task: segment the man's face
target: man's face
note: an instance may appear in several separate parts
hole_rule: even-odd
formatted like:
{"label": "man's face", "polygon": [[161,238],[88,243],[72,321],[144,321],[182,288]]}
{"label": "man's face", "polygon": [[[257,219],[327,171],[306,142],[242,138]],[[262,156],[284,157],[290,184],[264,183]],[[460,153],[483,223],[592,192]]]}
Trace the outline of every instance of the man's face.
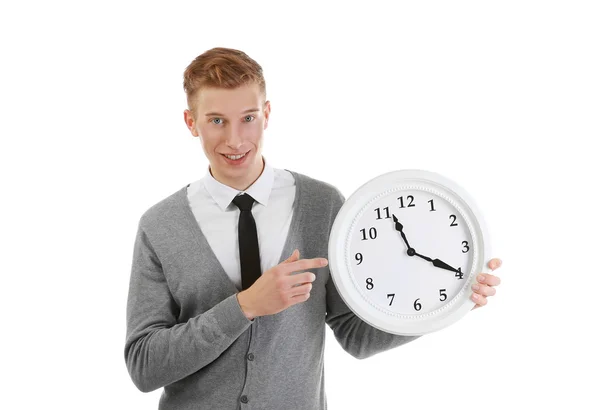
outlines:
{"label": "man's face", "polygon": [[256,84],[248,84],[235,89],[207,88],[200,89],[196,98],[195,113],[185,110],[184,119],[193,136],[200,138],[205,154],[209,161],[211,173],[215,179],[222,183],[243,191],[259,177],[263,170],[262,151],[263,132],[267,128],[270,106]]}

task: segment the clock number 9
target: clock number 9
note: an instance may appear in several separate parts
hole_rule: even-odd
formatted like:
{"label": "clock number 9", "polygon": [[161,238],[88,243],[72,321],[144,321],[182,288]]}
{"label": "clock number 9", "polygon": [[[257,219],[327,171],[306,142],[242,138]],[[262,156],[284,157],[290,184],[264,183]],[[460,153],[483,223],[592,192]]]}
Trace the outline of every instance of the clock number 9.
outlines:
{"label": "clock number 9", "polygon": [[357,265],[360,265],[362,263],[363,259],[363,255],[361,253],[357,253],[355,256],[355,258],[358,262]]}

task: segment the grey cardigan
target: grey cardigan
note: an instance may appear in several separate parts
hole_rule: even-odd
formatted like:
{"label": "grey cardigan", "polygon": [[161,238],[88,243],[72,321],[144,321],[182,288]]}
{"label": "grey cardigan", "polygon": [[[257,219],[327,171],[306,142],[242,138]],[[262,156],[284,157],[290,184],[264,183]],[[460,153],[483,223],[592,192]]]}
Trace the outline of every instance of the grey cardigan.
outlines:
{"label": "grey cardigan", "polygon": [[[310,298],[277,314],[259,317],[251,321],[245,317],[236,298],[237,290],[221,266],[198,225],[187,200],[187,185],[151,207],[141,216],[135,240],[127,306],[127,327],[124,354],[128,371],[135,385],[145,393],[164,386],[158,409],[232,409],[307,410],[326,409],[326,397],[324,389],[324,361],[325,323],[330,326],[342,348],[356,358],[364,358],[403,344],[416,338],[389,334],[372,327],[353,314],[339,296],[327,267],[312,270],[316,275]],[[296,194],[292,221],[280,261],[284,261],[297,247],[301,258],[327,257],[329,234],[336,215],[345,200],[340,192],[329,184],[292,172],[296,182]]]}

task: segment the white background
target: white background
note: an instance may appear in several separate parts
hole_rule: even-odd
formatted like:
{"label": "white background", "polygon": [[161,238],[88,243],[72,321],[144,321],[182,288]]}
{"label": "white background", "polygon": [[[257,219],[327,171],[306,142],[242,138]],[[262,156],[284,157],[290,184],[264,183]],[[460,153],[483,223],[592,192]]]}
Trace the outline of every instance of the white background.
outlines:
{"label": "white background", "polygon": [[487,307],[472,312],[454,326],[360,362],[343,351],[328,328],[326,351],[326,388],[330,409],[531,408],[596,408],[600,368],[598,326],[600,287],[598,161],[600,129],[600,14],[596,1],[447,1],[371,2],[132,2],[3,2],[0,8],[0,77],[2,313],[2,408],[121,409],[156,409],[160,392],[140,393],[130,380],[124,362],[125,309],[134,238],[139,217],[148,207],[205,174],[207,165],[198,139],[192,137],[183,123],[182,70],[199,54],[215,46],[242,49],[263,66],[272,111],[263,154],[274,166],[294,170],[335,185],[347,196],[372,177],[395,169],[418,168],[438,172],[456,181],[474,196],[489,225],[495,255],[505,262],[497,273],[504,281]]}

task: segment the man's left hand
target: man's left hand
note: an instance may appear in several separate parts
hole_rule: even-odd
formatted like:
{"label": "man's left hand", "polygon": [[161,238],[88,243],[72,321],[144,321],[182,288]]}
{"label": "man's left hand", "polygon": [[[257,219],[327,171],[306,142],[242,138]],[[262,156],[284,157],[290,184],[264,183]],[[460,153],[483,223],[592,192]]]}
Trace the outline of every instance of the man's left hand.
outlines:
{"label": "man's left hand", "polygon": [[[500,278],[491,274],[481,273],[476,276],[477,283],[473,284],[472,287],[473,293],[471,297],[472,300],[475,304],[474,309],[487,305],[487,298],[496,294],[495,286],[500,285]],[[488,267],[493,271],[500,267],[502,262],[499,258],[493,258],[488,263]]]}

